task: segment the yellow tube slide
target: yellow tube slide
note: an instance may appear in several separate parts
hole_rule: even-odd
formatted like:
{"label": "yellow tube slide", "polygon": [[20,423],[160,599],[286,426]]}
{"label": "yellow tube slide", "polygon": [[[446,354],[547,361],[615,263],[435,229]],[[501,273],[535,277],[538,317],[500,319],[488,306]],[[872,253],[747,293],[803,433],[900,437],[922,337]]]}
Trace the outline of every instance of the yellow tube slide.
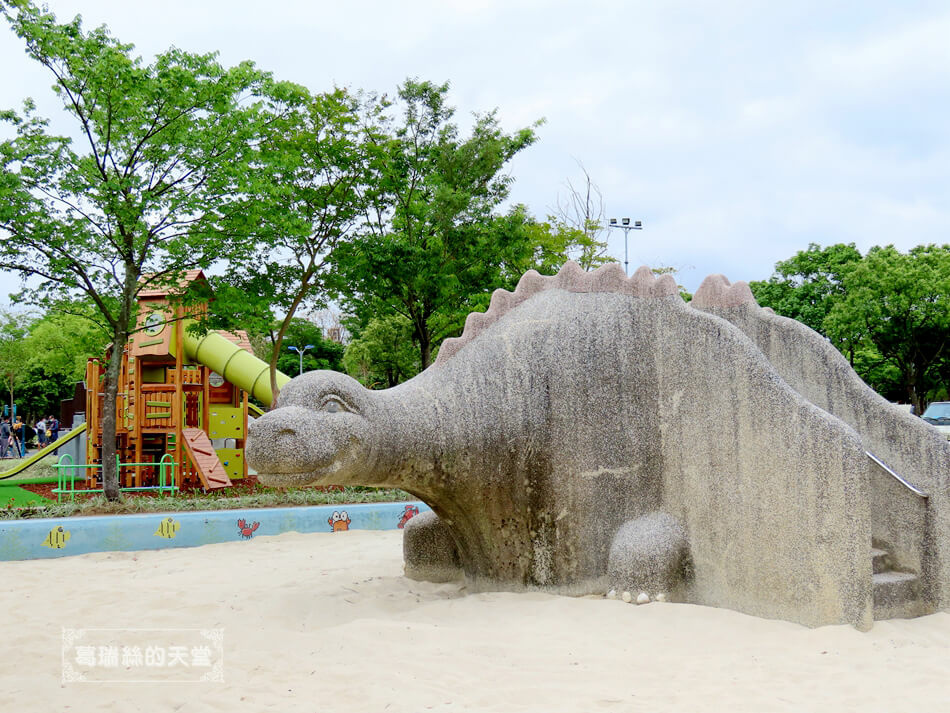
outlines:
{"label": "yellow tube slide", "polygon": [[[198,338],[186,331],[184,335],[184,351],[187,358],[208,367],[222,376],[229,382],[248,392],[268,407],[274,399],[270,384],[269,365],[251,354],[218,333],[210,332]],[[278,371],[276,377],[278,389],[282,388],[291,378]]]}

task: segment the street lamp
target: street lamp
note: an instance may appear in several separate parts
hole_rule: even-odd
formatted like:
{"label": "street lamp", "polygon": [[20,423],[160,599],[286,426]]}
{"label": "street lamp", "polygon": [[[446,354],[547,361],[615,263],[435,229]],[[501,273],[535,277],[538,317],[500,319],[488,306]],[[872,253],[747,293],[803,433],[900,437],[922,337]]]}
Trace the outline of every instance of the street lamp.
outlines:
{"label": "street lamp", "polygon": [[308,344],[301,349],[296,346],[288,346],[288,350],[298,353],[299,357],[299,374],[302,375],[303,371],[303,357],[305,352],[315,347],[314,345]]}
{"label": "street lamp", "polygon": [[618,218],[609,218],[609,229],[618,228],[624,231],[625,243],[625,258],[624,262],[625,274],[629,276],[628,265],[628,235],[630,230],[642,230],[642,222],[639,220],[634,221],[632,226],[630,217],[623,217],[618,225]]}

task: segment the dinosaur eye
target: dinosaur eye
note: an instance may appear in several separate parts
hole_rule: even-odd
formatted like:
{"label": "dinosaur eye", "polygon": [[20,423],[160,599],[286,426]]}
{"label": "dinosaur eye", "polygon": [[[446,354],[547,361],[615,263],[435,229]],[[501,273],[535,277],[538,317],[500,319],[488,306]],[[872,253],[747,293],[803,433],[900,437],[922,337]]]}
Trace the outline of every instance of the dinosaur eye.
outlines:
{"label": "dinosaur eye", "polygon": [[349,410],[341,399],[335,396],[328,396],[323,400],[322,409],[328,413],[336,413],[342,411],[347,411]]}

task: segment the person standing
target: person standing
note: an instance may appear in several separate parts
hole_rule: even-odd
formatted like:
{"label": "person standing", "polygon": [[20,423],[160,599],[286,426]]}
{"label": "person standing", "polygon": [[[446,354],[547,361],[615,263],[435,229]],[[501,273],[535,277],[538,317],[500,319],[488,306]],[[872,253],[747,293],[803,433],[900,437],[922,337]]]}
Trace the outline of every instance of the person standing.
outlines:
{"label": "person standing", "polygon": [[42,449],[46,445],[47,439],[47,421],[42,417],[36,422],[35,427],[37,435],[37,440],[38,448]]}
{"label": "person standing", "polygon": [[12,426],[13,439],[16,458],[21,458],[25,456],[25,425],[22,420],[21,416],[17,415]]}
{"label": "person standing", "polygon": [[[46,426],[49,436],[49,444],[55,443],[58,440],[59,436],[60,425],[58,419],[51,415],[46,419]],[[58,453],[58,448],[53,453],[54,455]]]}
{"label": "person standing", "polygon": [[7,458],[10,449],[11,433],[12,435],[9,419],[10,418],[5,416],[0,423],[0,458]]}

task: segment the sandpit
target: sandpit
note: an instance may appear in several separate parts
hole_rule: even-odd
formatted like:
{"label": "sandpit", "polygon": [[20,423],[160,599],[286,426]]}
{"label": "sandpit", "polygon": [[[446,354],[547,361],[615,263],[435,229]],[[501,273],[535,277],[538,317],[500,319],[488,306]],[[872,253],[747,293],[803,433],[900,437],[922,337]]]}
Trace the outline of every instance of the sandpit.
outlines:
{"label": "sandpit", "polygon": [[[401,531],[289,534],[183,550],[92,554],[47,561],[0,562],[0,603],[5,656],[0,677],[0,709],[7,711],[361,711],[701,711],[950,711],[950,613],[916,619],[877,622],[869,634],[842,625],[815,629],[704,607],[664,603],[639,606],[604,599],[504,593],[467,595],[461,585],[412,582],[402,576]],[[63,682],[63,629],[223,629],[221,682],[155,682],[157,668],[141,668],[137,683]],[[121,644],[137,634],[116,632],[113,638]],[[129,674],[129,666],[112,671],[117,678]]]}

